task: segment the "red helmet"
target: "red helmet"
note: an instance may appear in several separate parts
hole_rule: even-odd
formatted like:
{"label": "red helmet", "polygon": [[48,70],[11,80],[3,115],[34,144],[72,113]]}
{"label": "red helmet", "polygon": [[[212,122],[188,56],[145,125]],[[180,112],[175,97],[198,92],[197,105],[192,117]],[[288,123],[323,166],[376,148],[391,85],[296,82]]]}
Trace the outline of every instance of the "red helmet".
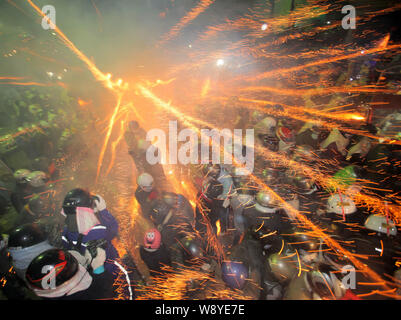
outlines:
{"label": "red helmet", "polygon": [[145,248],[150,249],[156,249],[160,248],[161,242],[161,235],[159,231],[157,229],[153,228],[146,232],[144,238],[144,242]]}
{"label": "red helmet", "polygon": [[286,142],[286,143],[294,141],[294,136],[292,130],[287,127],[280,126],[277,130],[277,135],[281,141]]}

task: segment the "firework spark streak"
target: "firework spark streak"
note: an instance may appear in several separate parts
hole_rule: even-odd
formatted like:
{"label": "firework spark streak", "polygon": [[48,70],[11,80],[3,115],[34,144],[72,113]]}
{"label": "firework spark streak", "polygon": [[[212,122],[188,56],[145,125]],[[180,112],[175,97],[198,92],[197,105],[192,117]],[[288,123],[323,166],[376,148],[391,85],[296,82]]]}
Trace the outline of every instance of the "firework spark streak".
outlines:
{"label": "firework spark streak", "polygon": [[88,68],[97,80],[103,82],[104,86],[116,92],[120,92],[122,89],[127,88],[127,86],[123,86],[120,80],[113,82],[109,79],[111,78],[110,74],[105,74],[98,69],[95,64],[78,49],[66,36],[40,9],[40,8],[35,5],[31,0],[26,0],[35,10],[38,14],[49,21],[49,24],[52,24],[54,28],[53,30],[57,33],[62,41],[71,51],[75,53],[78,58],[85,63]]}
{"label": "firework spark streak", "polygon": [[216,1],[214,0],[201,0],[200,3],[184,16],[177,25],[176,25],[166,34],[165,34],[159,42],[158,45],[159,46],[172,39],[179,33],[181,29],[182,29],[192,21],[195,19],[211,5]]}
{"label": "firework spark streak", "polygon": [[367,50],[363,53],[360,51],[355,52],[350,54],[342,55],[326,59],[323,59],[298,66],[287,68],[274,70],[265,72],[256,76],[248,77],[245,81],[255,81],[265,79],[273,76],[282,75],[289,73],[298,71],[303,70],[309,67],[317,66],[339,61],[351,59],[370,54],[396,49],[401,47],[401,45],[391,45],[383,48],[382,46],[375,48]]}
{"label": "firework spark streak", "polygon": [[106,151],[109,139],[114,126],[115,119],[119,112],[121,103],[122,95],[119,95],[118,98],[117,104],[111,117],[109,122],[108,129],[105,140],[102,147],[99,158],[98,163],[96,180],[96,182],[98,178],[100,173],[101,166],[103,161],[104,155]]}

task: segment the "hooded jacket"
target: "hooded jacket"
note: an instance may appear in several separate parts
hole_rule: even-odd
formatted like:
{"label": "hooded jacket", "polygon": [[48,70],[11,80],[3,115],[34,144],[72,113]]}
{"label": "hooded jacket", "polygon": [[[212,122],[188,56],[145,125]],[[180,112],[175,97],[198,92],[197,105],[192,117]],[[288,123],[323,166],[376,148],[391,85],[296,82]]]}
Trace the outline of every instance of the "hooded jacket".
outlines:
{"label": "hooded jacket", "polygon": [[118,224],[114,217],[110,213],[106,208],[98,213],[98,217],[100,222],[92,226],[86,234],[82,234],[82,238],[79,242],[80,234],[78,231],[69,229],[67,225],[62,232],[62,241],[64,249],[69,250],[75,250],[84,255],[87,248],[87,242],[94,240],[99,240],[103,239],[107,241],[107,244],[105,249],[106,255],[105,270],[111,273],[118,272],[118,268],[113,261],[119,258],[118,252],[111,242],[111,240],[118,234]]}

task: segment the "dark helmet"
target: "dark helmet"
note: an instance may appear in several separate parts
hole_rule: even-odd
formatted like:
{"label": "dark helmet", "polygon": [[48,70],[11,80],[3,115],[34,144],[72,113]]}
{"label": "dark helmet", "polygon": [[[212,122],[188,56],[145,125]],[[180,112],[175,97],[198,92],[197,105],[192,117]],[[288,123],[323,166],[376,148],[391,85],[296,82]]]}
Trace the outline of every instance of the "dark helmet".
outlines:
{"label": "dark helmet", "polygon": [[30,224],[25,224],[16,228],[12,230],[9,236],[8,243],[8,248],[24,248],[33,246],[46,240],[47,238],[45,233],[35,222]]}
{"label": "dark helmet", "polygon": [[[79,268],[78,263],[74,256],[67,251],[55,248],[46,251],[37,256],[30,264],[26,272],[26,278],[30,286],[35,289],[45,290],[48,289],[55,289],[71,279],[78,272]],[[51,280],[54,279],[54,287],[51,286]]]}
{"label": "dark helmet", "polygon": [[46,211],[48,208],[48,206],[46,200],[41,197],[42,196],[36,195],[29,200],[28,204],[29,210],[37,216],[39,216],[46,213]]}
{"label": "dark helmet", "polygon": [[371,124],[366,124],[362,125],[359,129],[361,131],[363,131],[371,134],[376,135],[378,131],[378,129],[375,125]]}
{"label": "dark helmet", "polygon": [[297,176],[296,178],[295,176],[294,182],[296,189],[299,194],[307,194],[312,192],[315,190],[317,190],[317,187],[313,180],[307,177],[301,176]]}
{"label": "dark helmet", "polygon": [[301,229],[296,229],[293,234],[289,235],[288,238],[289,244],[293,247],[299,250],[301,249],[307,251],[316,250],[319,248],[320,244],[320,238],[313,237],[313,236],[306,231],[305,231]]}
{"label": "dark helmet", "polygon": [[341,289],[341,281],[337,278],[338,273],[336,269],[332,266],[328,264],[324,263],[318,263],[312,270],[306,274],[306,282],[313,294],[314,298],[323,299],[338,299],[337,295],[340,294],[343,289]]}
{"label": "dark helmet", "polygon": [[86,190],[79,188],[77,188],[72,190],[67,193],[64,199],[63,205],[64,213],[67,214],[75,214],[76,212],[76,207],[85,207],[92,208],[93,206],[93,198],[91,194]]}
{"label": "dark helmet", "polygon": [[216,179],[219,177],[221,170],[221,168],[219,164],[214,164],[210,163],[203,166],[202,171],[204,175],[204,176],[209,177]]}
{"label": "dark helmet", "polygon": [[[340,270],[345,266],[350,264],[350,261],[347,256],[346,256],[338,250],[333,248],[330,248],[326,243],[322,243],[322,249],[321,251],[325,261],[337,269]],[[340,241],[341,239],[338,235],[334,235],[330,237],[336,240],[336,241]],[[352,251],[352,245],[350,245],[350,246],[345,249],[349,250],[351,253]]]}
{"label": "dark helmet", "polygon": [[221,266],[222,272],[222,278],[225,283],[231,288],[235,289],[239,289],[241,290],[244,286],[249,276],[248,268],[241,262],[235,261],[224,261]]}
{"label": "dark helmet", "polygon": [[168,206],[173,207],[177,207],[178,205],[179,199],[179,195],[175,193],[171,192],[163,192],[162,194],[162,198],[163,200]]}
{"label": "dark helmet", "polygon": [[200,241],[190,236],[186,236],[181,242],[182,245],[184,249],[184,252],[185,260],[189,260],[196,259],[196,258],[200,259],[204,257],[204,251],[203,249]]}
{"label": "dark helmet", "polygon": [[171,209],[171,206],[166,203],[165,201],[158,199],[152,205],[151,211],[150,214],[151,218],[154,222],[156,225],[161,224]]}
{"label": "dark helmet", "polygon": [[261,173],[261,177],[264,183],[271,185],[277,182],[278,176],[278,170],[274,168],[266,167],[268,168],[263,169]]}
{"label": "dark helmet", "polygon": [[214,179],[211,179],[213,180],[207,182],[203,187],[203,192],[205,196],[209,199],[215,199],[220,195],[223,193],[223,187],[221,183]]}
{"label": "dark helmet", "polygon": [[271,253],[275,252],[279,252],[283,244],[284,239],[283,241],[282,237],[276,234],[271,234],[271,230],[267,227],[263,224],[262,226],[258,226],[252,225],[250,229],[250,236],[261,244],[262,248],[263,251]]}

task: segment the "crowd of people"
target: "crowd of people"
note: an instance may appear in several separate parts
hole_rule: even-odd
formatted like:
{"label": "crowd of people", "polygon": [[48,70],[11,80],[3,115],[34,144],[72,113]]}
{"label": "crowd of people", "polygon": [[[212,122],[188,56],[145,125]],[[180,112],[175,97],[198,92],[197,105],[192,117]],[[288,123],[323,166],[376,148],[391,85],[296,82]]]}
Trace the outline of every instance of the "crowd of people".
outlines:
{"label": "crowd of people", "polygon": [[[121,257],[112,242],[118,236],[121,226],[109,210],[103,197],[77,186],[66,194],[61,202],[52,196],[53,185],[46,172],[19,169],[14,172],[16,186],[9,198],[9,204],[19,213],[15,225],[1,239],[1,291],[5,299],[131,299],[149,295],[153,287],[179,274],[188,276],[181,295],[187,299],[229,299],[233,298],[274,300],[283,299],[382,299],[396,298],[400,276],[397,253],[400,249],[396,216],[388,209],[398,205],[397,193],[400,188],[400,133],[401,113],[390,113],[379,122],[328,129],[316,123],[301,123],[284,116],[282,106],[265,107],[271,113],[253,112],[242,123],[243,128],[253,128],[255,136],[255,164],[253,172],[234,164],[210,163],[191,164],[178,177],[198,187],[194,202],[172,188],[161,164],[149,164],[146,160],[146,131],[135,121],[130,122],[124,137],[138,173],[135,195],[141,216],[152,226],[149,230],[135,230],[144,234],[138,258],[129,253]],[[139,259],[146,265],[150,276],[146,279],[139,271],[134,261]],[[43,219],[50,208],[61,208],[52,220]],[[372,274],[384,279],[380,284]],[[369,202],[363,199],[377,199],[376,203]],[[365,269],[354,262],[360,260]]]}
{"label": "crowd of people", "polygon": [[[253,173],[239,166],[213,163],[194,165],[187,177],[180,175],[180,179],[188,179],[198,186],[195,211],[183,194],[172,192],[162,172],[162,165],[146,165],[146,148],[141,148],[146,137],[136,122],[131,124],[130,135],[136,139],[127,140],[140,174],[137,180],[138,188],[135,194],[144,217],[155,226],[144,234],[144,243],[140,251],[141,257],[148,267],[153,277],[171,277],[171,273],[197,270],[208,274],[209,280],[198,287],[191,280],[185,296],[189,298],[229,298],[230,294],[221,289],[229,288],[247,298],[256,299],[387,299],[396,297],[399,283],[397,252],[400,248],[397,230],[397,209],[390,211],[389,207],[398,208],[400,147],[398,143],[401,115],[396,112],[389,114],[376,123],[367,123],[347,125],[329,130],[315,123],[301,123],[282,116],[283,106],[268,108],[273,116],[260,113],[253,113],[244,124],[255,130],[255,167]],[[382,278],[384,282],[372,281],[370,271]],[[368,270],[361,270],[355,261],[356,256]],[[333,247],[328,238],[340,244],[340,248]],[[349,270],[354,270],[352,281],[347,277]],[[386,290],[380,288],[383,283],[391,288]],[[219,290],[225,293],[215,295]],[[323,231],[320,235],[316,227]]]}

